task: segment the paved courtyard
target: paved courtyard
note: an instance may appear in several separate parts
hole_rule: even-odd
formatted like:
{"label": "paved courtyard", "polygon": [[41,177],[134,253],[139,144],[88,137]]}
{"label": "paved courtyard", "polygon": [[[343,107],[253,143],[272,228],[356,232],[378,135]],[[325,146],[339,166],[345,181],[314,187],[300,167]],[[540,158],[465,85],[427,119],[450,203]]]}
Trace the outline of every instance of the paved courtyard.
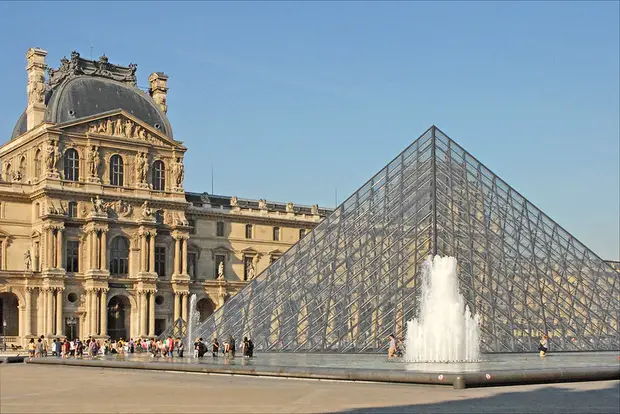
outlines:
{"label": "paved courtyard", "polygon": [[421,386],[298,380],[176,373],[98,368],[17,364],[1,364],[0,369],[0,413],[15,413],[134,412],[165,413],[184,412],[232,413],[243,412],[284,413],[333,412],[355,413],[402,412],[445,412],[454,413],[469,412],[492,413],[500,412],[579,413],[589,412],[604,413],[617,413],[620,409],[620,381],[613,381],[458,390],[427,386]]}

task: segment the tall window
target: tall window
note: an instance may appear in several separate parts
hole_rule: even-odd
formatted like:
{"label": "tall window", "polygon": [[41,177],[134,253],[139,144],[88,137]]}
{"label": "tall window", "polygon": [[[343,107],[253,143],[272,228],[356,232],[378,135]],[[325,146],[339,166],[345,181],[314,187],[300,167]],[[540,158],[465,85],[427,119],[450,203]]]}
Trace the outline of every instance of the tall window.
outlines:
{"label": "tall window", "polygon": [[77,217],[77,213],[78,211],[77,206],[77,202],[73,201],[72,201],[68,203],[67,212],[68,216],[71,217]]}
{"label": "tall window", "polygon": [[39,149],[35,152],[34,165],[35,170],[34,171],[35,179],[37,179],[41,178],[41,150]]}
{"label": "tall window", "polygon": [[161,191],[165,190],[165,167],[163,161],[158,160],[153,163],[152,178],[153,189],[156,190]]}
{"label": "tall window", "polygon": [[306,229],[300,229],[299,232],[299,239],[302,239],[306,234]]}
{"label": "tall window", "polygon": [[[224,237],[224,222],[218,221],[216,225],[216,236],[219,237]],[[246,235],[247,233],[247,226],[246,228]]]}
{"label": "tall window", "polygon": [[165,247],[161,246],[155,246],[155,271],[159,277],[165,277],[166,255],[166,251]]}
{"label": "tall window", "polygon": [[245,238],[248,239],[252,239],[253,235],[253,227],[251,224],[247,224],[245,228]]}
{"label": "tall window", "polygon": [[126,238],[120,236],[115,237],[111,243],[110,256],[110,275],[128,275],[129,244]]}
{"label": "tall window", "polygon": [[64,154],[64,179],[71,181],[78,181],[79,177],[79,157],[78,153],[75,149],[71,148],[66,150]]}
{"label": "tall window", "polygon": [[273,230],[273,240],[275,241],[279,241],[280,239],[280,228],[278,227],[274,227]]}
{"label": "tall window", "polygon": [[79,242],[74,240],[67,240],[66,245],[66,272],[70,273],[74,273],[79,272]]}
{"label": "tall window", "polygon": [[120,155],[116,154],[111,157],[110,162],[110,185],[123,186],[124,170],[123,161]]}

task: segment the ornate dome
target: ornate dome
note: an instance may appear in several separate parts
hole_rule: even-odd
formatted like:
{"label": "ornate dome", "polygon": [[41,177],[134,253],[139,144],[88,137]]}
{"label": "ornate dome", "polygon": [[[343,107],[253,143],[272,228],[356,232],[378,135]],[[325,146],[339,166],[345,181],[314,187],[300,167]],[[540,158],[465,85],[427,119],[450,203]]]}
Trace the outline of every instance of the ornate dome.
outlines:
{"label": "ornate dome", "polygon": [[[102,56],[99,61],[91,61],[80,58],[78,53],[73,52],[70,60],[63,58],[59,69],[48,69],[45,100],[46,107],[44,121],[55,123],[61,123],[68,122],[117,109],[122,109],[157,129],[172,138],[173,134],[171,126],[165,114],[157,103],[145,92],[136,87],[136,80],[135,73],[137,66],[133,64],[125,67],[109,64],[107,57]],[[26,132],[27,128],[27,115],[25,111],[18,120],[12,133],[11,140]]]}

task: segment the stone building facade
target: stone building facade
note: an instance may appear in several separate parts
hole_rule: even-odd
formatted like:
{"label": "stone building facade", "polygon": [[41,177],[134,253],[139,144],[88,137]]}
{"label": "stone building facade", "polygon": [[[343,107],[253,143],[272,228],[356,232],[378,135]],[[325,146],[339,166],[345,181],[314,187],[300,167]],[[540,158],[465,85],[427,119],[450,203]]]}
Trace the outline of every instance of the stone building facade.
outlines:
{"label": "stone building facade", "polygon": [[167,113],[168,76],[159,72],[150,74],[148,94],[137,88],[136,65],[120,66],[111,64],[104,55],[97,61],[86,60],[74,51],[69,59],[63,58],[58,69],[47,68],[45,50],[35,48],[27,50],[27,108],[19,119],[9,141],[0,147],[0,316],[2,335],[9,345],[20,346],[33,336],[119,338],[156,336],[180,319],[188,320],[190,294],[196,294],[199,316],[203,320],[320,222],[330,211],[324,208],[184,191],[184,158],[187,148],[174,137]]}

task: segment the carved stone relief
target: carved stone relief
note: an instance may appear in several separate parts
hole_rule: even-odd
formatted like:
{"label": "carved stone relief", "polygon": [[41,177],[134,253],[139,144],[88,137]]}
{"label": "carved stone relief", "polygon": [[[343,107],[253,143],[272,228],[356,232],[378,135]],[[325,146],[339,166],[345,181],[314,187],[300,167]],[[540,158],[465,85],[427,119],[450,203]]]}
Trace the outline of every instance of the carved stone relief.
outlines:
{"label": "carved stone relief", "polygon": [[152,134],[144,127],[122,116],[113,117],[99,120],[88,123],[87,131],[91,133],[95,133],[109,136],[135,139],[159,145],[165,144],[163,142]]}

